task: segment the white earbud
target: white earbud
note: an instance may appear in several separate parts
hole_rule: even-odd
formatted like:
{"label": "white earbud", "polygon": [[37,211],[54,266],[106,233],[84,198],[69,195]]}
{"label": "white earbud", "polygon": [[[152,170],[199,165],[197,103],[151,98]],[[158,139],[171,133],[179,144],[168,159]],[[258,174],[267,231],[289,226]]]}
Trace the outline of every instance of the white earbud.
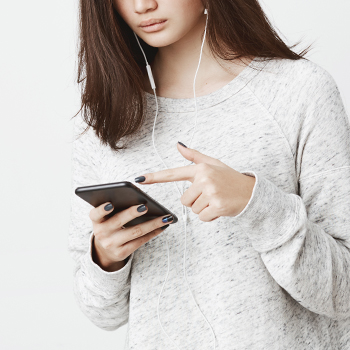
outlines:
{"label": "white earbud", "polygon": [[204,14],[208,14],[208,12],[206,8],[204,11]]}

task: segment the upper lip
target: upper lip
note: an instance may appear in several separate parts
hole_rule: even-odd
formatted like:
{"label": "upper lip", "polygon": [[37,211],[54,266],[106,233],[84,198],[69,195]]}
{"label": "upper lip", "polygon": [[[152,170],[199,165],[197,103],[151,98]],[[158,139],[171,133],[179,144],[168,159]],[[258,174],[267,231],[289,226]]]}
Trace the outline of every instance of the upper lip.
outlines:
{"label": "upper lip", "polygon": [[149,19],[151,20],[143,21],[141,22],[139,26],[141,27],[146,26],[153,24],[158,23],[165,21],[165,19]]}

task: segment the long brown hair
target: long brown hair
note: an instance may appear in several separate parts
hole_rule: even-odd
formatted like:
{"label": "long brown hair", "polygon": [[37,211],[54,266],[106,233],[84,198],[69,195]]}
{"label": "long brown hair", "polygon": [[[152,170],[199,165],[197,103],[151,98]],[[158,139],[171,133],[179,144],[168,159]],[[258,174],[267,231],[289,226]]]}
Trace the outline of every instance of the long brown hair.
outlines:
{"label": "long brown hair", "polygon": [[[110,146],[112,150],[116,151],[127,148],[125,144],[121,146],[116,145],[122,138],[134,136],[140,130],[145,117],[145,99],[144,78],[146,71],[144,58],[132,30],[121,17],[114,7],[112,0],[80,0],[79,7],[79,45],[77,83],[82,83],[81,108],[74,117],[81,111],[87,126],[83,133],[92,127],[102,144]],[[295,60],[306,58],[302,57],[309,51],[311,44],[305,50],[298,54],[290,50],[301,42],[290,47],[286,45],[273,28],[257,0],[202,0],[209,13],[207,28],[206,39],[211,52],[222,59],[229,61],[235,60],[247,56],[258,56],[267,60],[275,58],[285,58]],[[139,38],[140,43],[144,50],[149,64],[153,61],[158,49],[149,45]]]}

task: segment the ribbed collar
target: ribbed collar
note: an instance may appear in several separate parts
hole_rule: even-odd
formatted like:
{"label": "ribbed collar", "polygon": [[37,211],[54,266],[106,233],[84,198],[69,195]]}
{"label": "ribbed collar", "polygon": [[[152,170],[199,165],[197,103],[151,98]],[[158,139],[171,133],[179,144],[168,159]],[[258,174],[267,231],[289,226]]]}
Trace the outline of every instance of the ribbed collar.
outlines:
{"label": "ribbed collar", "polygon": [[[256,56],[250,63],[250,64],[243,69],[238,76],[237,76],[227,84],[221,88],[209,94],[197,97],[196,98],[197,110],[202,110],[213,106],[219,104],[233,95],[242,89],[263,69],[268,62],[263,58]],[[159,112],[195,112],[195,103],[194,98],[178,99],[157,96]],[[156,108],[155,96],[145,91],[147,106],[155,110]]]}

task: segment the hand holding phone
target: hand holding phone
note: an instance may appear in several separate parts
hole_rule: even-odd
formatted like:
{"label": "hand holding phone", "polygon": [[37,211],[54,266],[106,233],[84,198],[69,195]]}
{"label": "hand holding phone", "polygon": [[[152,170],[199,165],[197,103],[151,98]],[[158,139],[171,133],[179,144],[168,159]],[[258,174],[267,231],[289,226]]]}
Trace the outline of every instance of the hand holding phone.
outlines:
{"label": "hand holding phone", "polygon": [[[145,205],[136,205],[115,214],[111,217],[107,219],[104,217],[114,209],[112,206],[107,212],[104,207],[109,203],[105,203],[91,210],[89,216],[92,221],[94,235],[92,251],[93,259],[100,267],[106,271],[111,272],[118,270],[125,266],[127,257],[132,254],[135,250],[162,232],[169,224],[165,224],[161,219],[170,215],[168,215],[150,220],[130,227],[124,228],[123,226],[130,221],[147,213],[148,208]],[[145,207],[145,211],[137,211],[142,209],[143,206]]]}
{"label": "hand holding phone", "polygon": [[[157,235],[162,232],[161,227],[165,228],[169,225],[164,226],[167,222],[176,223],[178,219],[175,214],[130,182],[126,181],[111,183],[101,184],[76,188],[75,193],[84,200],[95,207],[90,212],[89,216],[93,223],[93,230],[94,234],[92,250],[92,255],[93,259],[100,267],[109,272],[115,271],[120,269],[126,264],[125,259],[141,246]],[[173,216],[171,221],[162,222],[162,217]],[[113,206],[105,211],[105,206],[109,203]],[[147,210],[143,211],[139,210],[143,204]]]}

